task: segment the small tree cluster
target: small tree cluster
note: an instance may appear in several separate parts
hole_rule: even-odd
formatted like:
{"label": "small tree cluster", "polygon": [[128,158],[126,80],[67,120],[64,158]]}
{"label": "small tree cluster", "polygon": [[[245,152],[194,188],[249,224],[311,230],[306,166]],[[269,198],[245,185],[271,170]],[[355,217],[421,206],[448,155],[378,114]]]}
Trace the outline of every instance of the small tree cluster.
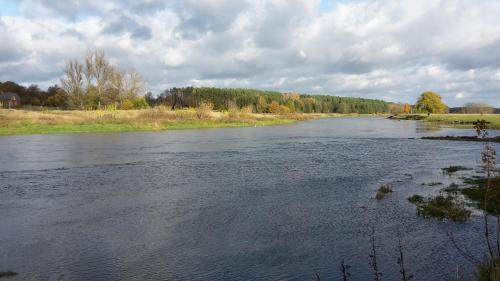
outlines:
{"label": "small tree cluster", "polygon": [[61,80],[61,85],[68,95],[70,107],[82,109],[93,109],[105,107],[129,109],[134,108],[143,107],[147,104],[143,97],[145,89],[145,80],[135,71],[124,71],[120,70],[111,64],[105,57],[104,52],[97,50],[87,53],[83,63],[76,60],[72,60],[67,63],[64,69],[64,76]]}

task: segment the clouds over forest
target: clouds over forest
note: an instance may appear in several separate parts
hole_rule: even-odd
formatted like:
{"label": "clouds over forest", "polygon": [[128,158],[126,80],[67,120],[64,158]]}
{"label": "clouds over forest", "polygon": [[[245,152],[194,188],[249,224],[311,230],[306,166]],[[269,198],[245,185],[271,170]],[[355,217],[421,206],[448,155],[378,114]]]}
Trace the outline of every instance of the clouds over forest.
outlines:
{"label": "clouds over forest", "polygon": [[418,94],[428,89],[440,92],[449,105],[460,105],[469,101],[484,101],[500,107],[500,2],[492,0],[478,1],[453,0],[397,1],[263,0],[107,1],[77,1],[26,0],[17,2],[5,1],[14,12],[0,14],[0,81],[11,80],[27,84],[34,83],[46,86],[58,82],[65,62],[70,59],[81,58],[89,48],[103,49],[111,61],[124,69],[135,68],[148,80],[149,89],[156,93],[168,87],[185,85],[253,88],[379,98],[392,101],[413,102]]}

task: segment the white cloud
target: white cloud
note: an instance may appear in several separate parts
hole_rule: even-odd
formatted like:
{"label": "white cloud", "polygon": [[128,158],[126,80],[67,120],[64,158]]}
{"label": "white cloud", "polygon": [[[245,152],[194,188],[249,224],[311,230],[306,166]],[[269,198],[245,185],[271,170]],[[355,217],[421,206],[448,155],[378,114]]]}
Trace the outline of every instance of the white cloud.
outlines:
{"label": "white cloud", "polygon": [[0,17],[0,81],[11,80],[27,83],[35,82],[45,86],[58,82],[65,60],[82,57],[87,49],[96,47],[104,50],[113,62],[125,68],[136,68],[147,79],[152,90],[158,93],[166,87],[192,84],[214,86],[266,88],[270,89],[355,96],[413,102],[421,91],[430,90],[438,91],[452,107],[472,100],[488,102],[500,107],[500,26],[498,22],[500,2],[492,0],[477,1],[457,0],[391,1],[387,0],[343,2],[327,10],[320,10],[320,1],[298,0],[247,0],[145,1],[71,1],[25,0],[20,3],[21,17]]}

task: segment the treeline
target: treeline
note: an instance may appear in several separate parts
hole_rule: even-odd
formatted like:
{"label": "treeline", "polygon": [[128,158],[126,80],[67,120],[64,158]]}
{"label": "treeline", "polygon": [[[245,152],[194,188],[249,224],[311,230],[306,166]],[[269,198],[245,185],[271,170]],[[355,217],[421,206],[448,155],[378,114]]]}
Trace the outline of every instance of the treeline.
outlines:
{"label": "treeline", "polygon": [[0,93],[5,92],[9,92],[18,94],[21,99],[21,103],[25,105],[66,108],[68,103],[68,96],[66,92],[61,88],[57,85],[52,86],[45,90],[40,89],[37,85],[32,85],[28,87],[25,87],[14,82],[7,81],[5,82],[0,82]]}
{"label": "treeline", "polygon": [[203,104],[211,104],[215,110],[245,109],[248,111],[260,113],[292,113],[296,112],[309,113],[360,113],[364,114],[373,113],[384,113],[388,111],[388,103],[380,100],[319,95],[303,95],[295,93],[283,93],[272,91],[232,88],[185,87],[183,88],[173,88],[166,90],[156,97],[149,93],[145,96],[147,103],[153,106],[158,105],[170,106],[172,108],[197,107]]}
{"label": "treeline", "polygon": [[69,93],[64,89],[57,85],[49,87],[45,90],[41,89],[36,84],[26,87],[10,81],[0,82],[0,92],[11,92],[20,95],[22,106],[32,106],[55,107],[62,109],[87,109],[108,108],[127,109],[160,106],[167,106],[173,108],[198,107],[203,103],[212,105],[215,110],[245,109],[250,112],[263,113],[292,113],[296,112],[311,113],[388,113],[389,104],[383,101],[359,98],[315,95],[300,95],[296,93],[285,93],[248,89],[212,88],[201,88],[189,87],[168,89],[156,96],[149,92],[145,96],[138,94],[118,95],[113,99],[108,98],[109,92],[105,91],[101,98],[97,95],[97,90],[90,85],[90,92],[81,91],[79,95]]}

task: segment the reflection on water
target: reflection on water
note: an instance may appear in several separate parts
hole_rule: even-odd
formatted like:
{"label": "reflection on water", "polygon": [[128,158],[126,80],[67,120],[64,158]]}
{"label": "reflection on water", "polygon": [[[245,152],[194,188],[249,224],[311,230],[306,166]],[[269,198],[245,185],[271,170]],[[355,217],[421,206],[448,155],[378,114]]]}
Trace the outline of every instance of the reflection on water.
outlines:
{"label": "reflection on water", "polygon": [[[422,187],[421,182],[440,181],[447,184],[460,179],[443,176],[439,169],[457,163],[470,167],[478,166],[480,143],[419,140],[422,135],[474,133],[447,129],[436,131],[422,130],[422,123],[368,118],[318,119],[290,126],[138,133],[0,137],[0,270],[9,269],[20,273],[16,280],[52,280],[64,273],[64,280],[247,280],[312,279],[316,271],[325,279],[339,278],[338,267],[342,259],[352,266],[353,281],[370,279],[368,227],[376,224],[380,266],[387,280],[398,279],[396,239],[398,231],[402,232],[408,266],[416,280],[441,280],[453,275],[457,265],[468,266],[449,243],[446,232],[451,229],[459,240],[470,245],[480,234],[481,220],[477,217],[467,224],[441,223],[416,217],[414,207],[405,200],[409,195],[435,192],[432,188]],[[380,202],[373,198],[380,183],[391,183],[395,191]]]}

